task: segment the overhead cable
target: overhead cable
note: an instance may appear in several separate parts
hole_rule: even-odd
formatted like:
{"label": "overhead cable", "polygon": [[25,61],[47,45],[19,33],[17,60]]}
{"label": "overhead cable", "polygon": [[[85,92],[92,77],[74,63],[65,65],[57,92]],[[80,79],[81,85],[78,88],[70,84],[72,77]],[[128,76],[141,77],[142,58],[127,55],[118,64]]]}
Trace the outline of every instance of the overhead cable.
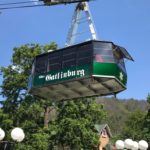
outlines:
{"label": "overhead cable", "polygon": [[9,5],[13,5],[24,4],[37,2],[41,2],[43,0],[40,0],[36,1],[28,1],[18,2],[6,3],[0,3],[0,6]]}

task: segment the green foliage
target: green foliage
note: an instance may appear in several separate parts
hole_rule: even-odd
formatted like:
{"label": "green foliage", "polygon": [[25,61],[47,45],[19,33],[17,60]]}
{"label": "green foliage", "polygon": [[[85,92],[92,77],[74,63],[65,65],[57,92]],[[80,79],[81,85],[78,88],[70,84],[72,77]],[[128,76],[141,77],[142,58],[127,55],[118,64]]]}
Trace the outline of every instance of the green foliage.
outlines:
{"label": "green foliage", "polygon": [[145,113],[141,112],[143,111],[137,110],[133,112],[129,115],[127,122],[126,120],[125,125],[126,126],[124,126],[122,134],[121,134],[124,139],[129,138],[133,139],[134,140],[139,140],[143,139],[143,132],[142,132],[144,117],[145,117]]}
{"label": "green foliage", "polygon": [[[9,133],[6,133],[6,135],[9,135],[5,138],[8,140],[10,139],[10,131],[15,127],[22,127],[25,132],[26,136],[25,141],[21,144],[16,144],[17,149],[23,150],[24,149],[31,149],[33,150],[34,147],[29,144],[29,141],[34,141],[34,139],[38,140],[37,138],[37,134],[41,135],[41,131],[39,134],[39,130],[44,127],[44,116],[45,106],[49,106],[50,104],[49,102],[41,100],[28,94],[27,89],[28,78],[29,78],[32,62],[35,56],[48,51],[48,49],[56,49],[57,46],[54,42],[50,44],[43,46],[41,46],[37,44],[24,45],[20,47],[16,48],[13,49],[13,51],[12,64],[7,67],[1,67],[0,69],[3,75],[3,82],[1,86],[1,91],[0,95],[4,97],[6,99],[0,104],[2,104],[2,108],[0,110],[0,120],[1,128],[2,128]],[[25,146],[27,148],[22,148]]]}
{"label": "green foliage", "polygon": [[56,49],[57,46],[54,42],[45,46],[41,46],[37,44],[30,44],[24,45],[18,48],[14,48],[13,51],[12,64],[5,68],[3,67],[0,69],[3,75],[3,82],[1,88],[2,89],[1,94],[4,98],[5,96],[7,100],[3,102],[3,108],[5,112],[11,112],[12,114],[16,113],[17,109],[20,104],[25,98],[27,95],[27,86],[29,75],[30,75],[31,67],[33,59],[35,56],[48,51],[48,49]]}
{"label": "green foliage", "polygon": [[[111,139],[111,143],[113,143],[117,140],[119,139],[123,139],[130,138],[126,136],[131,136],[132,138],[131,134],[132,132],[136,132],[137,129],[137,133],[133,133],[136,134],[138,134],[139,139],[141,136],[142,140],[144,137],[142,138],[143,134],[141,131],[143,131],[144,127],[141,125],[143,121],[144,123],[145,118],[144,118],[147,112],[148,104],[145,100],[126,99],[125,100],[121,99],[122,100],[118,99],[114,98],[115,97],[108,98],[104,97],[106,98],[99,98],[98,97],[97,102],[103,104],[103,106],[107,113],[107,118],[104,119],[103,122],[108,124],[111,130],[113,136]],[[140,121],[141,118],[141,123],[136,125],[140,127],[138,128],[138,127],[132,130],[132,124],[134,121],[135,123],[136,117],[133,120],[132,120],[130,116],[134,115],[135,112],[135,117],[136,115],[136,112],[139,112],[137,115],[139,115],[139,118],[137,117],[138,120]],[[130,126],[130,122],[131,120],[131,124]],[[141,129],[138,129],[140,128],[141,126]],[[137,140],[136,137],[135,139]],[[140,115],[141,113],[141,117]],[[128,127],[129,125],[129,129]],[[130,130],[131,128],[131,132]]]}
{"label": "green foliage", "polygon": [[[150,107],[145,118],[144,123],[144,131],[143,135],[146,141],[147,140],[150,144]],[[150,94],[148,94],[147,100],[150,105]],[[149,148],[150,150],[150,147]]]}
{"label": "green foliage", "polygon": [[147,97],[147,101],[150,105],[150,94],[149,93]]}
{"label": "green foliage", "polygon": [[101,123],[106,114],[105,113],[103,110],[101,105],[96,103],[94,99],[88,101],[84,99],[79,99],[81,100],[74,101],[70,101],[59,105],[59,113],[57,121],[57,124],[59,124],[59,129],[56,135],[57,139],[57,143],[64,146],[68,146],[72,149],[84,149],[89,150],[94,149],[94,145],[97,145],[98,143],[98,139],[99,139],[97,134],[94,130],[94,124],[97,123]]}
{"label": "green foliage", "polygon": [[32,142],[31,145],[32,143],[32,148],[36,150],[46,150],[48,147],[48,142],[49,134],[46,133],[42,131],[40,132],[34,133],[31,138],[32,138]]}

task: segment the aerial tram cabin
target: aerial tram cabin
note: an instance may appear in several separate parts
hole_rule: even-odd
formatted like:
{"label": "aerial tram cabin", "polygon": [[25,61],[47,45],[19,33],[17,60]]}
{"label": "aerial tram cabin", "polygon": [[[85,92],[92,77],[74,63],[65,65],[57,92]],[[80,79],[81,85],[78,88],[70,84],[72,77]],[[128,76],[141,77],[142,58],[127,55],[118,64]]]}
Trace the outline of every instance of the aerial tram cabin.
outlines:
{"label": "aerial tram cabin", "polygon": [[91,40],[82,43],[70,46],[40,55],[36,56],[33,63],[32,68],[32,72],[30,77],[29,86],[29,92],[40,97],[48,99],[59,100],[63,100],[79,98],[84,97],[99,96],[103,96],[107,95],[116,94],[126,89],[127,78],[127,74],[125,66],[124,59],[133,60],[129,53],[127,52],[125,48],[116,45],[112,42],[106,41]]}

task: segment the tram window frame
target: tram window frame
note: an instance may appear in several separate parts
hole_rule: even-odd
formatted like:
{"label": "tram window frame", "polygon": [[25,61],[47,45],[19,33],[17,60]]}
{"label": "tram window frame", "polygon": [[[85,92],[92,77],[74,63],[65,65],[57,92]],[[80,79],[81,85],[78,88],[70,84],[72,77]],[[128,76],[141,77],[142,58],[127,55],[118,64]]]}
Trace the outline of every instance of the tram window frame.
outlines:
{"label": "tram window frame", "polygon": [[33,75],[35,72],[35,68],[36,60],[34,58],[32,65],[31,71],[31,75]]}

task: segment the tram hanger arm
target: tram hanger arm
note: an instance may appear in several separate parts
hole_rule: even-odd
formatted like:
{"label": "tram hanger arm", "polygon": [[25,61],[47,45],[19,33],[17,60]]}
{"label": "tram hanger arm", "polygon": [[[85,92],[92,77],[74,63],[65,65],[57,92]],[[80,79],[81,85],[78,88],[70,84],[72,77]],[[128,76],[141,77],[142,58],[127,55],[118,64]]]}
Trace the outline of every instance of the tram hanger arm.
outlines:
{"label": "tram hanger arm", "polygon": [[44,4],[48,6],[53,5],[66,4],[76,3],[85,2],[92,1],[90,0],[40,0],[44,2]]}

